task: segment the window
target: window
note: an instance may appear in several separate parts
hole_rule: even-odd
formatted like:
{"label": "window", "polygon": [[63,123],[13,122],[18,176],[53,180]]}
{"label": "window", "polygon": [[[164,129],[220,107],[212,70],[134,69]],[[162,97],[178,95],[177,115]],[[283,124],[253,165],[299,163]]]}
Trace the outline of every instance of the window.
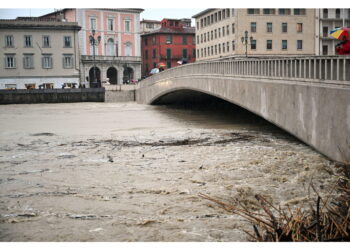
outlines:
{"label": "window", "polygon": [[114,23],[114,19],[110,18],[107,20],[107,23],[108,31],[113,31],[114,29],[113,25]]}
{"label": "window", "polygon": [[267,31],[269,33],[273,32],[272,31],[272,23],[268,22],[270,23],[266,23]]}
{"label": "window", "polygon": [[229,34],[229,25],[226,26],[226,32],[228,36]]}
{"label": "window", "polygon": [[294,15],[305,15],[306,14],[306,10],[304,9],[294,9]]}
{"label": "window", "polygon": [[145,50],[145,59],[148,59],[148,50]]}
{"label": "window", "polygon": [[326,26],[324,27],[323,28],[323,37],[328,37],[328,27]]}
{"label": "window", "polygon": [[127,32],[131,32],[131,20],[124,20],[124,31]]}
{"label": "window", "polygon": [[[146,28],[151,29],[155,28],[154,27],[154,24],[152,23],[146,23]],[[197,22],[197,24],[198,24],[198,23]]]}
{"label": "window", "polygon": [[214,33],[215,31],[215,40],[217,37],[217,29],[215,29]]}
{"label": "window", "polygon": [[63,57],[63,68],[65,69],[69,69],[73,68],[73,55],[71,54],[64,54]]}
{"label": "window", "polygon": [[236,33],[235,32],[235,25],[236,24],[232,23],[232,34]]}
{"label": "window", "polygon": [[267,50],[272,50],[272,40],[267,40],[266,47]]}
{"label": "window", "polygon": [[156,58],[156,49],[152,49],[154,50],[151,52],[153,52],[152,57],[152,58]]}
{"label": "window", "polygon": [[132,43],[128,41],[128,43],[127,41],[124,45],[124,55],[127,56],[132,56]]}
{"label": "window", "polygon": [[47,69],[51,69],[53,65],[52,56],[47,54],[48,55],[43,55],[42,60],[42,68]]}
{"label": "window", "polygon": [[[186,45],[188,41],[187,40],[187,36],[183,36],[182,39],[182,44]],[[208,38],[209,40],[209,36],[208,34]]]}
{"label": "window", "polygon": [[227,44],[227,52],[229,52],[229,47],[230,49],[229,43],[228,41]]}
{"label": "window", "polygon": [[260,14],[260,9],[247,9],[247,14]]}
{"label": "window", "polygon": [[188,55],[188,53],[187,49],[183,49],[182,52],[182,57],[186,59],[187,59]]}
{"label": "window", "polygon": [[328,55],[328,45],[323,45],[322,48],[322,55]]}
{"label": "window", "polygon": [[166,38],[166,44],[172,44],[172,35],[167,35]]}
{"label": "window", "polygon": [[207,36],[209,42],[210,40],[210,32],[207,32]]}
{"label": "window", "polygon": [[220,39],[221,35],[221,30],[222,29],[218,28],[218,36]]}
{"label": "window", "polygon": [[213,31],[211,31],[211,40],[213,40]]}
{"label": "window", "polygon": [[17,84],[5,84],[5,89],[9,90],[16,89],[17,89]]}
{"label": "window", "polygon": [[323,18],[328,18],[328,9],[323,9]]}
{"label": "window", "polygon": [[297,48],[298,50],[302,50],[303,46],[302,40],[297,40]]}
{"label": "window", "polygon": [[214,52],[214,46],[211,46],[210,50],[211,48],[211,53],[213,56]]}
{"label": "window", "polygon": [[24,54],[23,61],[23,68],[26,69],[33,69],[34,67],[34,65],[33,54]]}
{"label": "window", "polygon": [[193,49],[192,54],[195,59],[196,56],[196,49]]}
{"label": "window", "polygon": [[251,32],[256,32],[256,22],[251,22],[251,26],[250,24],[251,28]]}
{"label": "window", "polygon": [[216,23],[218,20],[218,16],[216,12],[214,15],[214,19]]}
{"label": "window", "polygon": [[64,46],[65,48],[69,48],[72,47],[71,40],[71,36],[64,36]]}
{"label": "window", "polygon": [[286,23],[282,23],[282,32],[285,33],[287,32],[288,24]]}
{"label": "window", "polygon": [[24,38],[24,46],[27,47],[32,47],[32,36],[30,35],[25,35]]}
{"label": "window", "polygon": [[336,13],[336,18],[340,18],[340,9],[336,9],[335,11]]}
{"label": "window", "polygon": [[97,27],[96,22],[96,18],[90,18],[90,29],[92,30],[96,30]]}
{"label": "window", "polygon": [[235,51],[235,41],[233,39],[232,44],[232,51]]}
{"label": "window", "polygon": [[263,13],[264,15],[268,15],[275,14],[275,9],[263,9]]}
{"label": "window", "polygon": [[147,46],[148,44],[148,38],[144,38],[144,45]]}
{"label": "window", "polygon": [[222,27],[222,35],[224,38],[225,34],[225,27]]}
{"label": "window", "polygon": [[287,40],[282,40],[282,50],[287,50]]}
{"label": "window", "polygon": [[225,53],[225,43],[222,43],[222,52]]}
{"label": "window", "polygon": [[43,36],[43,47],[47,48],[51,47],[50,42],[50,36]]}
{"label": "window", "polygon": [[251,50],[256,50],[256,40],[251,40]]}
{"label": "window", "polygon": [[5,47],[14,47],[14,39],[12,35],[9,35],[5,36]]}
{"label": "window", "polygon": [[167,67],[168,69],[171,68],[171,61],[167,61]]}
{"label": "window", "polygon": [[25,88],[28,89],[35,89],[36,85],[35,83],[27,83],[26,85],[25,83]]}
{"label": "window", "polygon": [[303,30],[303,24],[301,23],[297,23],[297,28],[296,29],[297,33],[301,33]]}
{"label": "window", "polygon": [[152,45],[155,45],[156,43],[156,37],[152,37]]}
{"label": "window", "polygon": [[16,68],[16,61],[15,54],[5,54],[5,68]]}
{"label": "window", "polygon": [[281,15],[290,15],[291,13],[291,9],[278,9],[278,14]]}
{"label": "window", "polygon": [[166,57],[167,59],[171,59],[171,50],[172,49],[168,48],[166,50]]}
{"label": "window", "polygon": [[217,45],[215,45],[215,55],[217,55]]}

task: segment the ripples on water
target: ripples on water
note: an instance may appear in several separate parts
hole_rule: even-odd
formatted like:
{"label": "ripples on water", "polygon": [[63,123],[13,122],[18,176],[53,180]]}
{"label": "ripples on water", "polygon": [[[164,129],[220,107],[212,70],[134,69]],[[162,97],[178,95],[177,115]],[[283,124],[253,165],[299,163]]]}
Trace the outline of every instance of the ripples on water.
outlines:
{"label": "ripples on water", "polygon": [[324,193],[334,178],[332,163],[304,144],[264,120],[225,103],[191,106],[148,106],[131,103],[118,104],[96,103],[76,103],[70,104],[7,105],[0,109],[0,207],[0,240],[5,241],[246,241],[246,236],[240,229],[250,227],[242,218],[226,213],[209,202],[198,197],[199,192],[230,201],[239,199],[253,209],[257,208],[253,195],[259,193],[281,205],[292,205],[306,204],[312,195],[308,184],[312,181]]}

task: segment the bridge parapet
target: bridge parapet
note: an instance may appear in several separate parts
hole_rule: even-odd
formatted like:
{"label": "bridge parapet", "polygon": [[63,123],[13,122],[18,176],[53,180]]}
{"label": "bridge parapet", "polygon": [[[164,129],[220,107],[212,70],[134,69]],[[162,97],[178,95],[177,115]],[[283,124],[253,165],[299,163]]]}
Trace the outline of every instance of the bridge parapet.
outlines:
{"label": "bridge parapet", "polygon": [[313,82],[317,81],[331,83],[350,84],[350,56],[310,56],[306,57],[277,57],[269,58],[265,57],[257,58],[229,58],[226,60],[222,60],[193,63],[169,69],[141,81],[141,86],[148,86],[161,80],[189,75],[212,75],[261,78],[288,80],[308,81]]}

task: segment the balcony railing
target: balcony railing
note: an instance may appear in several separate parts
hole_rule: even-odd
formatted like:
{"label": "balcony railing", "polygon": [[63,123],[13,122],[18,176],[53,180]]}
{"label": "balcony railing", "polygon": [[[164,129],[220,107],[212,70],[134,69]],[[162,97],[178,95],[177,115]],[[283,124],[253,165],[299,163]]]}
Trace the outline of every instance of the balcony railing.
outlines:
{"label": "balcony railing", "polygon": [[[128,62],[141,62],[141,57],[135,56],[95,56],[95,58],[96,62],[103,61],[111,61]],[[84,61],[93,61],[93,56],[87,55],[81,55],[81,60]]]}

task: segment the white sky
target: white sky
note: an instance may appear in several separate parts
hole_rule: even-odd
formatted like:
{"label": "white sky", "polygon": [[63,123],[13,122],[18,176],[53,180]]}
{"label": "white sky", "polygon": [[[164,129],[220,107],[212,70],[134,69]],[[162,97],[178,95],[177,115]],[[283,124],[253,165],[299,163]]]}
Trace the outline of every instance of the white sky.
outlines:
{"label": "white sky", "polygon": [[[189,18],[205,9],[206,8],[142,8],[145,10],[141,14],[141,20],[144,19],[161,20],[164,18]],[[34,16],[32,17],[43,15],[54,11],[54,8],[44,8],[46,9],[38,8],[25,8],[27,9],[19,8],[0,8],[0,19],[13,19],[19,16]]]}
{"label": "white sky", "polygon": [[244,1],[222,0],[175,0],[171,1],[151,0],[141,0],[119,1],[113,0],[85,1],[59,0],[56,6],[54,6],[55,2],[46,0],[18,0],[8,1],[2,0],[0,7],[0,19],[11,19],[20,16],[39,16],[54,11],[54,8],[77,8],[81,7],[88,8],[141,8],[145,10],[141,13],[141,19],[145,19],[160,20],[164,18],[189,18],[207,8],[265,8],[272,7],[279,8],[294,7],[298,8],[302,7],[311,8],[350,8],[349,0],[337,0],[336,2],[328,0],[309,1],[301,0],[286,1],[276,0],[256,0]]}

